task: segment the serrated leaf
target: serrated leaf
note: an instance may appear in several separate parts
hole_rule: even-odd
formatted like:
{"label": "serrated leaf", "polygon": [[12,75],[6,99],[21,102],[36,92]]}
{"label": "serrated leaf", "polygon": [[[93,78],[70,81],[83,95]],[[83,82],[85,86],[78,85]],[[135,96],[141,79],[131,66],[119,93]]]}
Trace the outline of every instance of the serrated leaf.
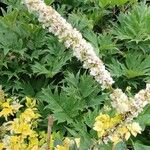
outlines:
{"label": "serrated leaf", "polygon": [[98,109],[93,110],[95,111],[90,111],[90,110],[85,114],[84,119],[85,123],[91,128],[93,128],[94,122],[95,124],[95,119],[98,115],[99,113]]}
{"label": "serrated leaf", "polygon": [[78,111],[82,108],[79,106],[81,106],[80,102],[76,99],[73,98],[75,97],[69,97],[63,92],[62,91],[59,95],[57,90],[56,88],[54,93],[53,94],[50,88],[48,88],[43,90],[43,95],[39,97],[42,99],[42,100],[47,102],[49,104],[45,107],[49,109],[53,112],[53,113],[55,117],[58,121],[59,122],[63,122],[67,121],[67,122],[71,123],[73,122],[73,118],[77,116],[78,116]]}
{"label": "serrated leaf", "polygon": [[36,62],[35,65],[32,66],[33,73],[38,74],[36,75],[40,75],[43,74],[48,76],[46,77],[52,77],[53,76],[51,71],[45,68],[45,66],[40,63]]}

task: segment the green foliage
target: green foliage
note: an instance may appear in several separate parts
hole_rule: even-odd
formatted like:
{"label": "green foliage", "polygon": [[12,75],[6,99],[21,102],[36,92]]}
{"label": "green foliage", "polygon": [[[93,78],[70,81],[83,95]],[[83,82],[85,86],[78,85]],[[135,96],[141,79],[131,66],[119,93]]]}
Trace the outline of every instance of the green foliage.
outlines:
{"label": "green foliage", "polygon": [[[4,16],[0,18],[0,49],[1,47],[0,55],[0,59],[1,83],[7,91],[11,90],[12,93],[20,91],[24,88],[24,83],[31,87],[31,91],[34,91],[35,86],[32,81],[30,84],[30,80],[38,78],[44,78],[40,74],[45,76],[44,82],[48,82],[53,76],[60,72],[62,68],[71,57],[73,55],[68,51],[58,42],[56,38],[49,34],[35,21],[35,17],[31,15],[27,12],[25,7],[23,11],[16,8],[15,10],[10,9]],[[28,92],[23,94],[29,95]],[[14,87],[14,80],[16,85]],[[27,90],[22,90],[24,92]],[[25,81],[28,80],[28,83]]]}
{"label": "green foliage", "polygon": [[[112,59],[111,63],[109,64],[108,65],[110,71],[112,75],[113,76],[117,79],[116,80],[119,84],[120,86],[127,88],[125,87],[129,86],[133,87],[137,89],[140,84],[142,85],[145,82],[149,82],[150,80],[150,56],[145,54],[145,55],[136,52],[130,53],[132,52],[128,52],[125,56],[120,59],[120,61],[117,60],[119,59]],[[124,83],[124,86],[123,85]]]}
{"label": "green foliage", "polygon": [[130,79],[140,77],[142,76],[142,79],[144,79],[143,75],[144,76],[150,76],[150,55],[146,55],[144,56],[138,53],[134,53],[136,52],[132,53],[128,53],[125,57],[124,63],[117,62],[119,61],[114,59],[113,59],[111,64],[109,66],[111,70],[113,76],[119,77],[124,76],[128,79]]}
{"label": "green foliage", "polygon": [[[2,0],[7,6],[7,11],[3,11],[3,16],[0,17],[0,83],[5,91],[13,96],[21,97],[30,96],[38,99],[38,107],[42,120],[38,127],[46,130],[47,124],[47,118],[51,113],[55,119],[53,130],[54,132],[61,131],[62,136],[72,136],[81,138],[81,150],[87,150],[94,144],[97,139],[96,132],[92,129],[96,117],[105,103],[110,104],[108,91],[102,91],[100,86],[89,74],[88,69],[86,72],[82,67],[82,63],[72,56],[72,51],[66,48],[59,42],[57,38],[50,34],[47,30],[42,28],[35,16],[30,14],[20,0]],[[139,3],[135,0],[68,0],[56,1],[58,0],[45,0],[46,3],[53,6],[65,18],[75,27],[82,32],[84,38],[92,44],[97,54],[104,62],[116,82],[114,86],[119,87],[124,90],[130,85],[132,94],[145,87],[145,82],[150,82],[150,27],[150,9],[146,2]],[[143,113],[136,119],[142,126],[145,132],[136,138],[132,138],[133,142],[124,143],[120,143],[114,148],[117,150],[131,149],[135,150],[144,149],[149,149],[150,136],[148,135],[150,123],[148,119],[149,117],[150,108],[146,107]],[[99,149],[108,150],[112,149],[112,144],[102,145]],[[75,145],[71,149],[77,149]]]}
{"label": "green foliage", "polygon": [[119,24],[115,25],[115,27],[112,33],[113,33],[118,40],[124,40],[125,44],[128,49],[140,49],[145,52],[149,52],[149,47],[150,35],[149,37],[150,32],[149,25],[150,11],[149,6],[148,6],[143,3],[139,4],[141,5],[135,5],[131,11],[126,13],[121,13],[118,18],[118,20]]}
{"label": "green foliage", "polygon": [[149,150],[150,148],[150,146],[147,146],[139,143],[135,143],[134,146],[134,150]]}
{"label": "green foliage", "polygon": [[145,126],[150,126],[150,118],[149,120],[150,116],[150,106],[148,105],[144,110],[138,117],[137,120],[141,125],[143,128],[144,129],[147,127]]}
{"label": "green foliage", "polygon": [[43,95],[39,98],[43,101],[45,101],[49,104],[44,108],[51,110],[58,121],[59,122],[63,122],[67,121],[67,122],[72,124],[73,120],[78,120],[78,118],[83,119],[85,118],[84,116],[80,116],[81,112],[90,117],[88,121],[87,117],[86,120],[87,124],[91,126],[91,121],[93,124],[93,119],[99,111],[89,112],[86,114],[89,108],[95,108],[95,106],[102,104],[105,99],[106,99],[107,95],[103,94],[104,95],[99,94],[101,90],[99,88],[96,82],[88,75],[84,74],[81,76],[79,76],[79,72],[76,76],[72,75],[74,74],[68,73],[63,82],[64,82],[64,87],[63,85],[61,92],[57,86],[56,89],[55,89],[48,87],[47,89],[43,89]]}
{"label": "green foliage", "polygon": [[116,0],[99,0],[99,3],[100,7],[105,8],[103,7],[110,6],[115,6],[115,5],[119,6],[123,5],[128,2],[132,2],[130,3],[135,2],[137,1],[135,0],[129,0],[131,1],[127,0],[118,0],[120,1]]}
{"label": "green foliage", "polygon": [[115,146],[115,150],[126,150],[127,148],[126,144],[122,142],[120,142]]}

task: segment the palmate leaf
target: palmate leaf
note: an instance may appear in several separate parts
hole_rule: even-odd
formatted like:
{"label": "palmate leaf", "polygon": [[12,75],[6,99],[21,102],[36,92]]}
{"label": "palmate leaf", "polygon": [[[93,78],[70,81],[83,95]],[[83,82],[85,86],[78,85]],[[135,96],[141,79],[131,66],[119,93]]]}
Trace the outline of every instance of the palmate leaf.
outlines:
{"label": "palmate leaf", "polygon": [[68,20],[70,23],[80,31],[82,32],[83,30],[88,29],[93,29],[93,24],[92,20],[89,20],[86,15],[85,15],[81,13],[75,14],[73,13],[69,15]]}
{"label": "palmate leaf", "polygon": [[52,89],[50,88],[46,88],[48,89],[43,89],[43,94],[44,95],[40,96],[41,100],[46,101],[48,105],[47,104],[46,108],[52,111],[56,120],[60,123],[60,122],[64,122],[68,121],[66,122],[71,123],[73,122],[73,118],[77,116],[78,114],[79,116],[79,111],[81,108],[80,106],[82,105],[80,101],[79,100],[74,98],[75,97],[71,97],[67,96],[65,92],[60,92],[60,94],[59,94],[57,89],[55,89],[54,93],[52,93]]}
{"label": "palmate leaf", "polygon": [[143,55],[136,53],[128,53],[126,56],[124,63],[120,63],[119,61],[115,60],[112,61],[112,64],[108,65],[110,69],[111,73],[112,71],[113,76],[119,77],[124,76],[129,79],[137,77],[145,77],[150,76],[150,55]]}
{"label": "palmate leaf", "polygon": [[116,44],[113,40],[112,36],[110,34],[104,33],[105,34],[100,34],[98,37],[98,41],[99,49],[100,53],[99,51],[100,55],[101,55],[105,57],[107,56],[111,57],[109,56],[115,54],[120,53],[120,52]]}
{"label": "palmate leaf", "polygon": [[137,5],[135,6],[132,11],[127,13],[128,14],[123,14],[123,13],[119,15],[118,20],[120,24],[116,25],[116,27],[113,32],[117,37],[118,38],[124,40],[136,41],[138,43],[139,41],[143,41],[149,39],[150,39],[150,37],[149,32],[150,34],[149,24],[150,10],[148,6],[146,4],[142,3],[143,4]]}
{"label": "palmate leaf", "polygon": [[78,137],[80,137],[80,146],[79,150],[86,150],[90,148],[91,148],[92,144],[93,146],[94,140],[93,141],[92,137],[88,131],[88,129],[84,122],[81,120],[78,122],[74,122],[73,126],[74,128],[74,132],[75,130],[78,134]]}
{"label": "palmate leaf", "polygon": [[129,53],[126,58],[125,65],[126,65],[126,69],[125,72],[127,73],[124,75],[128,77],[126,78],[132,78],[142,76],[150,76],[150,55],[145,55],[145,56],[135,53],[131,53],[131,54]]}
{"label": "palmate leaf", "polygon": [[26,51],[25,50],[23,47],[23,43],[22,39],[19,39],[19,38],[16,31],[17,29],[16,23],[18,15],[19,15],[19,11],[17,10],[15,10],[11,12],[6,14],[5,17],[0,17],[0,40],[1,38],[0,43],[0,48],[3,50],[4,54],[5,57],[10,50],[22,54]]}
{"label": "palmate leaf", "polygon": [[67,72],[69,73],[67,74],[64,81],[67,85],[68,86],[64,86],[63,89],[66,93],[67,95],[72,96],[78,99],[82,102],[81,108],[83,109],[86,108],[91,107],[95,108],[96,105],[98,105],[102,104],[105,99],[106,99],[107,95],[105,94],[99,94],[101,91],[100,87],[94,79],[90,76],[85,73],[82,75],[81,76],[79,71],[77,75]]}
{"label": "palmate leaf", "polygon": [[47,76],[48,77],[53,77],[53,75],[50,69],[49,71],[45,66],[40,63],[36,62],[35,65],[32,66],[33,73],[38,74],[36,75],[41,75],[42,74]]}
{"label": "palmate leaf", "polygon": [[66,50],[64,46],[60,43],[58,42],[56,37],[52,36],[48,36],[47,38],[46,36],[46,44],[48,48],[48,49],[37,50],[40,52],[33,55],[36,56],[40,55],[40,62],[35,62],[35,63],[32,67],[33,74],[34,73],[38,75],[44,74],[47,78],[51,78],[52,77],[59,72],[60,72],[63,66],[66,65],[67,61],[72,58],[72,53],[70,51]]}
{"label": "palmate leaf", "polygon": [[99,109],[97,108],[96,107],[94,111],[89,110],[84,116],[84,120],[86,125],[91,128],[93,128],[94,122],[95,124],[95,119],[98,115],[99,113]]}
{"label": "palmate leaf", "polygon": [[[150,39],[150,28],[149,30],[150,22],[150,8],[144,3],[140,3],[142,4],[135,5],[131,11],[126,13],[121,13],[118,18],[119,23],[114,25],[112,32],[118,40],[124,40],[126,47],[131,48],[135,46],[136,46],[136,49],[141,49],[145,51],[148,51],[150,50],[146,48],[149,47]],[[147,45],[146,47],[144,46]]]}
{"label": "palmate leaf", "polygon": [[112,59],[112,63],[108,65],[109,69],[110,72],[112,76],[116,77],[120,77],[124,75],[125,75],[125,71],[124,68],[125,70],[125,65],[121,63],[117,60],[116,59]]}

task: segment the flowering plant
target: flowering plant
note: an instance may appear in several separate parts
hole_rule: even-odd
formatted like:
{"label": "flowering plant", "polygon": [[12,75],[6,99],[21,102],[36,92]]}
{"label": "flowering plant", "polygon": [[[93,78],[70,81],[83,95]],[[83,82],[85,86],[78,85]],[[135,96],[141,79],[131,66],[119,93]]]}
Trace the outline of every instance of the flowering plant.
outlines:
{"label": "flowering plant", "polygon": [[[39,21],[42,23],[44,28],[48,28],[49,32],[51,32],[56,36],[58,37],[59,41],[64,43],[66,47],[67,48],[71,47],[73,50],[74,54],[79,60],[83,61],[83,65],[84,67],[89,69],[90,70],[90,74],[95,77],[96,81],[98,81],[101,85],[102,83],[102,88],[107,88],[113,92],[110,96],[112,100],[112,106],[116,109],[117,113],[122,114],[123,114],[124,118],[125,119],[121,119],[121,118],[116,121],[116,117],[112,118],[106,115],[101,115],[96,118],[96,121],[94,129],[99,132],[98,133],[99,137],[103,137],[106,134],[109,138],[111,140],[115,143],[117,143],[121,140],[119,138],[128,140],[130,136],[130,133],[134,135],[136,137],[137,133],[141,133],[141,129],[138,123],[131,123],[133,118],[138,116],[138,113],[142,111],[144,106],[148,104],[150,101],[149,92],[150,94],[150,86],[148,83],[147,88],[145,91],[143,90],[138,93],[135,97],[135,98],[130,101],[128,97],[119,89],[114,89],[113,90],[112,85],[114,82],[110,75],[110,74],[105,68],[105,67],[102,62],[96,55],[93,48],[89,43],[85,41],[80,33],[68,23],[50,6],[46,6],[46,4],[41,0],[25,0],[25,4],[27,5],[29,11],[34,11],[38,14],[39,18]],[[111,136],[111,133],[107,135],[107,130],[112,130],[113,133],[114,131],[118,132]],[[120,127],[116,127],[117,124]],[[117,128],[118,129],[113,129],[113,128]]]}
{"label": "flowering plant", "polygon": [[[11,139],[12,135],[15,138],[23,137],[21,142],[16,143],[15,147],[30,149],[38,149],[45,148],[46,144],[48,149],[79,149],[84,150],[91,149],[129,149],[148,148],[149,143],[148,141],[149,137],[148,133],[150,124],[147,118],[149,118],[150,87],[149,82],[150,77],[149,32],[149,18],[150,14],[149,7],[146,2],[139,3],[135,0],[130,1],[126,0],[119,1],[113,0],[99,1],[101,0],[88,0],[84,1],[80,0],[70,2],[69,0],[56,1],[54,0],[10,0],[4,0],[2,4],[6,4],[2,10],[0,20],[0,47],[1,69],[0,82],[7,93],[18,98],[5,99],[1,98],[1,102],[0,122],[5,132],[1,135],[2,147],[12,148],[11,142],[6,142],[4,135],[8,135],[6,139]],[[23,100],[26,95],[28,100],[33,102],[33,106],[28,106]],[[48,140],[44,137],[46,134],[42,132],[42,137],[40,132],[48,130]],[[27,97],[34,97],[37,101],[35,101]],[[54,120],[49,119],[49,115],[53,116]],[[62,138],[58,138],[55,132]],[[30,142],[32,135],[34,140]],[[29,143],[37,143],[33,145]]]}
{"label": "flowering plant", "polygon": [[26,97],[24,106],[23,104],[22,106],[18,101],[13,98],[9,99],[5,98],[4,91],[0,90],[1,95],[0,97],[1,101],[0,110],[0,118],[3,119],[4,117],[4,121],[1,125],[0,146],[0,150],[6,149],[11,150],[43,150],[47,149],[47,144],[51,144],[49,146],[50,149],[61,150],[69,150],[70,147],[76,145],[80,146],[79,145],[80,139],[76,139],[72,140],[71,139],[66,137],[62,143],[62,145],[59,145],[54,142],[58,140],[60,143],[62,137],[54,133],[51,136],[49,140],[52,142],[47,142],[47,136],[45,131],[37,131],[38,127],[38,123],[41,116],[40,115],[36,107],[36,102],[35,100],[28,97]]}

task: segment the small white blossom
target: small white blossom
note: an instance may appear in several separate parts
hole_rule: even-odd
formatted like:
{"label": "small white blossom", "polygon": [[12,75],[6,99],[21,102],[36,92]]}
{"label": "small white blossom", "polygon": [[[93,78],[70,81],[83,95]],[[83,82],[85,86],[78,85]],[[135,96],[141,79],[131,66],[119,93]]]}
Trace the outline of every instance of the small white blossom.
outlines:
{"label": "small white blossom", "polygon": [[115,89],[111,95],[110,96],[110,97],[112,101],[112,105],[115,109],[116,107],[117,112],[123,114],[130,111],[130,102],[126,94],[124,93],[123,92],[121,89]]}

